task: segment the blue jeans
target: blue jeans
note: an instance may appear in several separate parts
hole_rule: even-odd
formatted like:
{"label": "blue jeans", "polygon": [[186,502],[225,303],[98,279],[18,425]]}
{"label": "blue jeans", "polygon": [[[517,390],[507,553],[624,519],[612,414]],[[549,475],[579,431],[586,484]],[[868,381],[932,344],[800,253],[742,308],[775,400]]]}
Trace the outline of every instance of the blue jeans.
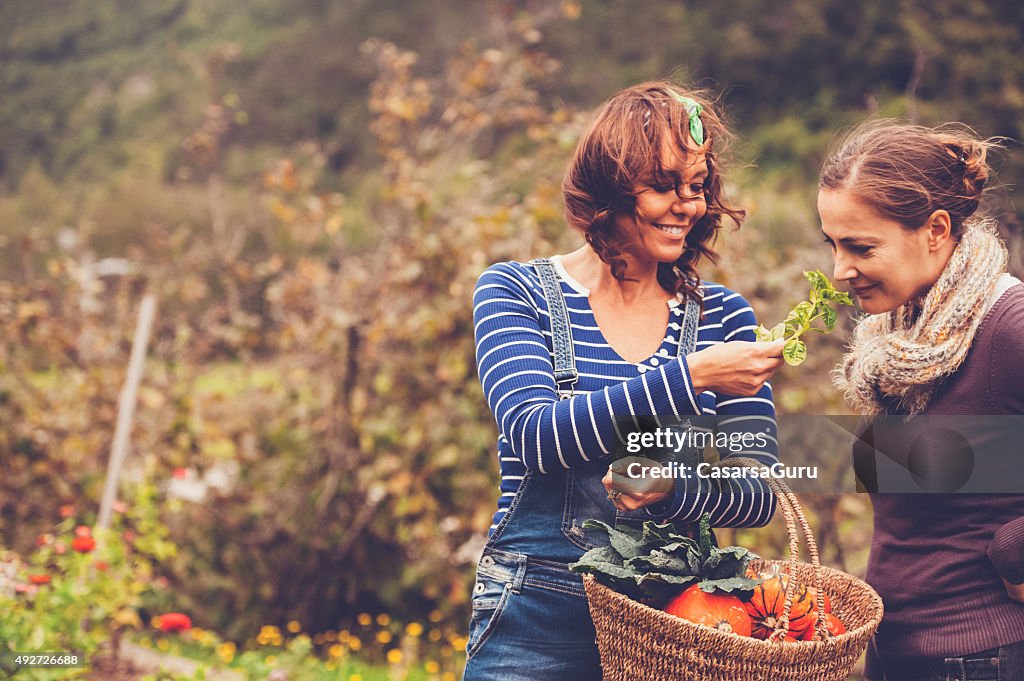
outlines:
{"label": "blue jeans", "polygon": [[567,571],[565,565],[551,564],[519,554],[487,548],[478,566],[467,650],[467,664],[463,681],[600,681],[601,670],[586,598],[579,577]]}
{"label": "blue jeans", "polygon": [[884,663],[877,663],[877,658],[870,661],[865,671],[867,678],[882,681],[1024,681],[1024,641],[1014,644],[976,653],[942,659],[926,659],[902,661],[898,664]]}

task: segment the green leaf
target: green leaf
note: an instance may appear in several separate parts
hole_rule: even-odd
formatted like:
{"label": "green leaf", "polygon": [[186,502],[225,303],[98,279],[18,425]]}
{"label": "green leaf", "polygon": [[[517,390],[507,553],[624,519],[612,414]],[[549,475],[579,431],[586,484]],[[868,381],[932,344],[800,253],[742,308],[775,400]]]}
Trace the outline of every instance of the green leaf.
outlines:
{"label": "green leaf", "polygon": [[824,312],[824,321],[826,328],[830,331],[834,330],[837,320],[838,314],[835,309],[830,306],[826,306]]}
{"label": "green leaf", "polygon": [[716,591],[722,591],[730,593],[735,591],[742,592],[752,592],[763,580],[744,577],[733,577],[725,579],[703,580],[698,584],[703,591],[710,593]]}
{"label": "green leaf", "polygon": [[638,556],[625,562],[627,566],[640,572],[658,572],[673,575],[691,576],[694,574],[686,558],[686,550],[676,554],[666,551],[656,549],[646,556]]}
{"label": "green leaf", "polygon": [[806,344],[802,341],[798,339],[792,339],[785,344],[783,351],[783,355],[786,363],[792,366],[797,366],[801,364],[805,361],[807,354]]}
{"label": "green leaf", "polygon": [[770,335],[770,340],[780,340],[786,338],[786,325],[783,321],[771,328]]}
{"label": "green leaf", "polygon": [[642,531],[626,526],[615,528],[603,522],[594,520],[586,520],[583,524],[584,529],[602,529],[607,533],[611,547],[615,549],[624,561],[641,554],[644,543]]}
{"label": "green leaf", "polygon": [[808,326],[815,311],[815,307],[810,301],[802,301],[795,306],[791,314],[794,315],[794,319],[799,322],[801,326]]}
{"label": "green leaf", "polygon": [[636,576],[636,571],[624,566],[621,558],[614,548],[609,546],[594,548],[585,553],[577,562],[569,564],[569,569],[574,572],[581,573],[588,573],[610,577],[616,580],[634,580]]}
{"label": "green leaf", "polygon": [[772,340],[772,332],[762,325],[759,325],[755,330],[755,337],[758,342],[766,342]]}
{"label": "green leaf", "polygon": [[832,285],[828,278],[819,270],[813,271],[804,271],[804,275],[809,281],[812,288],[812,292],[816,292],[822,294],[832,289]]}
{"label": "green leaf", "polygon": [[710,513],[704,513],[700,520],[700,528],[699,547],[701,562],[703,565],[710,556],[713,544],[711,540],[710,521]]}

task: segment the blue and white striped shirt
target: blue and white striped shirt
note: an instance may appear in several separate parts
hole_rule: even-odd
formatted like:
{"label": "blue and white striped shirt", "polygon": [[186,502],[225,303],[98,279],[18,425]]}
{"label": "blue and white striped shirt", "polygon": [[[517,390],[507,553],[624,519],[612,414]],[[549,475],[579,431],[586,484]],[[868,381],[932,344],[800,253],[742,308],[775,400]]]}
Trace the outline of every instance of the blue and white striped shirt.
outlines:
{"label": "blue and white striped shirt", "polygon": [[[499,502],[490,531],[500,522],[528,469],[544,475],[609,455],[624,441],[620,425],[642,416],[672,415],[676,419],[697,414],[718,414],[720,429],[768,432],[768,448],[722,453],[723,458],[740,455],[770,464],[778,460],[775,413],[770,385],[766,384],[754,397],[741,397],[694,392],[686,359],[677,357],[685,306],[673,304],[664,340],[654,355],[636,364],[625,360],[604,339],[588,302],[589,291],[567,274],[557,255],[553,260],[567,306],[579,379],[574,397],[559,402],[551,356],[551,322],[539,277],[532,265],[516,262],[499,263],[489,268],[479,277],[474,295],[476,358],[483,392],[499,426],[498,453],[501,477]],[[709,511],[713,527],[756,527],[768,523],[774,511],[774,499],[762,479],[744,478],[711,482],[705,479],[677,480],[675,497],[648,509],[658,518],[694,522]],[[698,330],[697,350],[732,340],[753,341],[757,321],[746,299],[723,286],[705,281],[701,286],[704,308]]]}

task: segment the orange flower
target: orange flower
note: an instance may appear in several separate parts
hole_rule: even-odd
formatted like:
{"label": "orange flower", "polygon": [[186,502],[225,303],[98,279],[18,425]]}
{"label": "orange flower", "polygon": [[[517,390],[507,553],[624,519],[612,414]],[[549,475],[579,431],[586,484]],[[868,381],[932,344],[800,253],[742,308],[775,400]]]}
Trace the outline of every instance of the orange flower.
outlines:
{"label": "orange flower", "polygon": [[28,578],[30,583],[34,585],[40,585],[47,584],[51,582],[51,578],[48,574],[43,573],[39,574],[31,574]]}

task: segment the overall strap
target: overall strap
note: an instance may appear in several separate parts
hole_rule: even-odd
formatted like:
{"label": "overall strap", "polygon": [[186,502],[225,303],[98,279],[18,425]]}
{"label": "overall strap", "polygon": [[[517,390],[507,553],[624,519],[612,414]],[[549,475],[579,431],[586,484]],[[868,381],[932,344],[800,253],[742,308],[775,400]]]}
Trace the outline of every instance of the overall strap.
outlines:
{"label": "overall strap", "polygon": [[571,397],[573,393],[573,387],[578,380],[569,317],[560,285],[558,281],[553,262],[546,258],[530,260],[534,266],[540,278],[543,291],[548,306],[552,336],[552,348],[554,364],[554,376],[560,390],[568,390]]}
{"label": "overall strap", "polygon": [[677,354],[678,357],[682,357],[695,351],[697,339],[700,310],[700,306],[698,302],[691,297],[687,297],[684,310],[682,328],[680,332],[680,339]]}

